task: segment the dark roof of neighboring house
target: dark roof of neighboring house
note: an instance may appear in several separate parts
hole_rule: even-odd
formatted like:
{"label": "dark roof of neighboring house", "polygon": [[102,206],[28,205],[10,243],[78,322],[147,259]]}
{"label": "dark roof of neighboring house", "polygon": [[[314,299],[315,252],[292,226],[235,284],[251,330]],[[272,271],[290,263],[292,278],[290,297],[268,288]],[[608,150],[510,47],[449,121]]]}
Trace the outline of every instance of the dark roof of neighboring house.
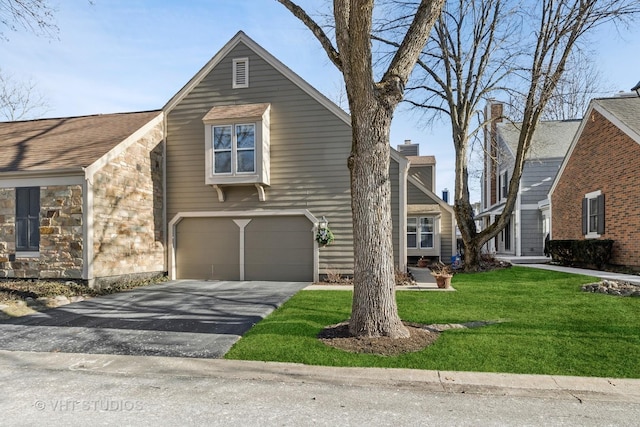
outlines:
{"label": "dark roof of neighboring house", "polygon": [[0,122],[0,172],[39,171],[80,168],[89,166],[147,123],[161,112],[159,111],[148,111],[146,112],[122,113],[11,122]]}
{"label": "dark roof of neighboring house", "polygon": [[634,94],[631,96],[621,96],[609,98],[603,98],[595,99],[594,102],[606,110],[631,129],[637,134],[640,135],[640,98]]}
{"label": "dark roof of neighboring house", "polygon": [[[559,158],[563,158],[566,154],[581,123],[581,120],[565,120],[561,121],[543,121],[539,122],[533,136],[531,147],[527,155],[527,159]],[[498,132],[509,147],[514,156],[517,150],[520,129],[520,123],[514,123],[508,122],[498,124]]]}

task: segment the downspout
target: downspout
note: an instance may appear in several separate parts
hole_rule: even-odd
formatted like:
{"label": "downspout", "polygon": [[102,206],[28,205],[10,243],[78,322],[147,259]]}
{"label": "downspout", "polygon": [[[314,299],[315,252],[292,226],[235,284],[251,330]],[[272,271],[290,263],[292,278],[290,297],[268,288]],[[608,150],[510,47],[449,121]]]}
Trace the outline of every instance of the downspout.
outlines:
{"label": "downspout", "polygon": [[402,272],[407,272],[407,254],[406,233],[407,227],[406,223],[407,219],[407,186],[408,172],[410,164],[407,160],[402,168],[402,162],[398,162],[399,170],[399,192],[398,196],[399,208],[399,228],[398,232],[399,236],[399,246],[398,263],[399,261],[398,269]]}

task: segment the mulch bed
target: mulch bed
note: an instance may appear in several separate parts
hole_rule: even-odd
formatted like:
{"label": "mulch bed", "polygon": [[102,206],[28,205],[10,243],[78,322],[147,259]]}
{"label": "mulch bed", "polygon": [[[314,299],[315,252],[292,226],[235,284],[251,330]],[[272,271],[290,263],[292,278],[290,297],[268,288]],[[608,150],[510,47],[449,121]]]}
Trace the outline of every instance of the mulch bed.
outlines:
{"label": "mulch bed", "polygon": [[329,346],[350,352],[357,353],[361,353],[376,354],[386,356],[395,356],[400,354],[419,351],[434,343],[441,334],[437,332],[427,330],[419,325],[408,323],[404,323],[410,333],[410,337],[406,338],[393,339],[388,337],[369,338],[363,337],[354,337],[349,334],[347,321],[342,323],[326,327],[318,334],[318,338],[324,343]]}

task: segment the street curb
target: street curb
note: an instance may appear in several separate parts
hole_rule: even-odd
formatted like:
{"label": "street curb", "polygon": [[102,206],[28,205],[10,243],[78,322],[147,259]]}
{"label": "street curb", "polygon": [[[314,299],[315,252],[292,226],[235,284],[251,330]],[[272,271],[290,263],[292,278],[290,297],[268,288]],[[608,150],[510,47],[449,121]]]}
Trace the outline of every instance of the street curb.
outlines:
{"label": "street curb", "polygon": [[304,383],[311,382],[360,387],[408,388],[434,392],[516,396],[602,402],[621,402],[640,403],[640,379],[621,379],[561,376],[419,370],[411,369],[334,367],[314,366],[290,363],[208,359],[88,354],[17,352],[0,350],[0,370],[47,370],[51,371],[70,370],[84,373],[118,375],[132,375],[197,378],[223,378],[256,381],[272,381],[288,383]]}

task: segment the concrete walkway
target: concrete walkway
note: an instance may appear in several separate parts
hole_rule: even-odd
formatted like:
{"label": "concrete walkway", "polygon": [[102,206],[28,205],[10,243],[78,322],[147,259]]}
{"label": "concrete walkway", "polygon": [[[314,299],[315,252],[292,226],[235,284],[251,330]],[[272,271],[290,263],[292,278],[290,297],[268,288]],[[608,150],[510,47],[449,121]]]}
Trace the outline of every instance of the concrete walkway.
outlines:
{"label": "concrete walkway", "polygon": [[[445,289],[438,288],[434,277],[430,274],[430,270],[427,268],[407,267],[414,278],[416,283],[415,285],[407,286],[397,286],[395,290],[400,291],[454,291],[456,290],[452,287]],[[310,285],[304,288],[304,290],[334,290],[353,291],[353,285],[341,285],[323,284],[321,285]]]}
{"label": "concrete walkway", "polygon": [[518,264],[519,266],[528,267],[574,274],[584,275],[596,277],[602,279],[619,281],[628,282],[633,284],[640,285],[640,276],[634,275],[610,272],[595,270],[567,267],[549,264]]}

